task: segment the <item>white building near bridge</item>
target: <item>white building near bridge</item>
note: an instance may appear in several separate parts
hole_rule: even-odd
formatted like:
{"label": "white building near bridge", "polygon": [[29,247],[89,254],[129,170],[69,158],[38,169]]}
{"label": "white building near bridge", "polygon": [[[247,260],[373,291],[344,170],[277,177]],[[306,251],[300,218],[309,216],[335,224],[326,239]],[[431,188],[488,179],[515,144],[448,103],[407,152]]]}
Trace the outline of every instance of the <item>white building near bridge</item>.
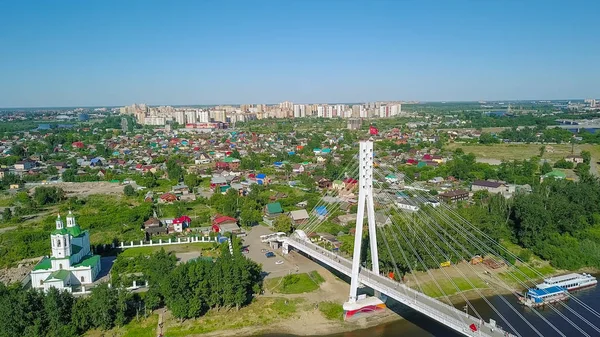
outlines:
{"label": "white building near bridge", "polygon": [[35,266],[31,272],[31,284],[33,288],[43,289],[47,291],[52,287],[62,290],[71,291],[73,286],[92,284],[96,278],[101,269],[100,256],[92,254],[90,248],[90,236],[88,230],[82,231],[71,212],[69,210],[69,214],[66,218],[67,225],[66,228],[59,214],[56,220],[56,228],[51,234],[51,243],[52,253],[51,257],[45,257]]}

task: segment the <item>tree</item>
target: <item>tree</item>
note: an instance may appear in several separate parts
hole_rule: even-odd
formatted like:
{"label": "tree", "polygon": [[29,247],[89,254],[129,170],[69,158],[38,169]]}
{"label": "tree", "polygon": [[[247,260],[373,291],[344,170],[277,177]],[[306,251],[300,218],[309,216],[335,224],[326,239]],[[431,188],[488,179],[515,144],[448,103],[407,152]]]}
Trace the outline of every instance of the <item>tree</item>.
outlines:
{"label": "tree", "polygon": [[189,174],[184,176],[184,181],[185,185],[187,185],[190,190],[193,191],[193,189],[199,185],[200,181],[198,178],[198,176],[194,174]]}
{"label": "tree", "polygon": [[180,181],[183,176],[183,170],[181,164],[179,164],[175,158],[170,158],[166,163],[167,168],[167,172],[169,179]]}
{"label": "tree", "polygon": [[544,145],[539,148],[540,157],[541,159],[544,155],[546,150],[546,146]]}
{"label": "tree", "polygon": [[126,196],[135,196],[136,194],[136,192],[134,188],[129,184],[124,187],[123,192]]}
{"label": "tree", "polygon": [[11,220],[13,215],[11,209],[8,207],[6,207],[3,212],[2,214],[2,218],[4,222]]}
{"label": "tree", "polygon": [[280,232],[290,233],[292,230],[292,222],[290,218],[286,215],[282,214],[275,219],[274,223],[274,227],[275,231]]}
{"label": "tree", "polygon": [[573,169],[574,165],[573,162],[566,161],[563,157],[563,159],[558,160],[554,165],[555,168],[572,169]]}
{"label": "tree", "polygon": [[589,165],[591,161],[591,153],[588,151],[583,151],[581,152],[581,156],[583,159],[585,164]]}
{"label": "tree", "polygon": [[542,164],[541,169],[541,174],[543,175],[548,173],[552,171],[552,166],[546,161]]}

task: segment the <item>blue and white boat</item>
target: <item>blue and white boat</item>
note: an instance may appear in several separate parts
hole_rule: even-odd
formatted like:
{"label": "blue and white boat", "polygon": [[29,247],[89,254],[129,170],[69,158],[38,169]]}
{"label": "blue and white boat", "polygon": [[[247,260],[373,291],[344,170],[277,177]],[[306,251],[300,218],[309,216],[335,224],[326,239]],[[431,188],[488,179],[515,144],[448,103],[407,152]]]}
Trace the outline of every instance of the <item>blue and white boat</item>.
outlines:
{"label": "blue and white boat", "polygon": [[569,291],[573,291],[575,290],[593,286],[597,284],[597,278],[589,274],[584,273],[580,274],[576,273],[569,274],[547,278],[541,283],[536,286],[537,289],[546,289],[557,286],[564,288]]}

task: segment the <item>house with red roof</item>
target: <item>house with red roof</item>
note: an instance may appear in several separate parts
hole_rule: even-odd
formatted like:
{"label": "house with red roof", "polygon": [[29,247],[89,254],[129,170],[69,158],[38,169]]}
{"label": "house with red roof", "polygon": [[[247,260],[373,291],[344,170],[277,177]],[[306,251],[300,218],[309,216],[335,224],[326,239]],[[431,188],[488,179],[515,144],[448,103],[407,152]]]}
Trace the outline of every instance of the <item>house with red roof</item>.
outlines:
{"label": "house with red roof", "polygon": [[164,203],[171,203],[177,201],[177,197],[175,194],[171,193],[165,193],[161,195],[159,199],[159,202]]}
{"label": "house with red roof", "polygon": [[84,147],[84,143],[80,141],[75,141],[77,142],[73,142],[72,145],[73,148],[83,149]]}
{"label": "house with red roof", "polygon": [[212,231],[216,233],[220,233],[233,232],[237,231],[240,229],[237,223],[237,219],[228,216],[220,215],[216,215],[212,222]]}

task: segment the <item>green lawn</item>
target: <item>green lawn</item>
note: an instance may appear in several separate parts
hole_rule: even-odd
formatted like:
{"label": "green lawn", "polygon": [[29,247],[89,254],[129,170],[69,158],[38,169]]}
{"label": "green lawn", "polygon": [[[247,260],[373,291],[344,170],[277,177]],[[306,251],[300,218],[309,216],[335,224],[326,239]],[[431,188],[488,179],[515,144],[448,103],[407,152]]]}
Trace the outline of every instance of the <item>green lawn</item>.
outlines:
{"label": "green lawn", "polygon": [[[424,294],[435,298],[444,296],[444,295],[453,295],[459,292],[465,291],[473,289],[484,289],[489,287],[479,278],[475,277],[470,280],[473,285],[472,287],[466,279],[458,277],[459,278],[452,278],[453,284],[448,279],[438,280],[437,282],[443,291],[440,290],[434,281],[427,282],[423,284],[421,284]],[[459,290],[456,289],[457,286]]]}
{"label": "green lawn", "polygon": [[284,277],[270,279],[265,282],[265,287],[273,292],[287,294],[297,294],[311,292],[319,289],[320,285],[324,280],[318,272],[314,271],[309,273],[295,274],[291,274]]}
{"label": "green lawn", "polygon": [[[496,144],[490,145],[474,144],[450,143],[445,145],[445,149],[452,151],[458,148],[462,148],[465,153],[473,153],[478,158],[483,158],[503,160],[520,160],[529,159],[535,156],[539,156],[541,144]],[[553,161],[557,161],[571,154],[571,144],[551,144],[546,146],[546,150],[543,158]],[[573,149],[573,153],[578,154],[582,151],[589,151],[595,161],[600,161],[600,146],[589,144],[576,144]]]}
{"label": "green lawn", "polygon": [[520,282],[524,282],[527,286],[531,286],[531,284],[525,281],[532,280],[539,280],[542,278],[537,273],[541,274],[545,277],[556,273],[556,269],[555,269],[547,263],[542,264],[544,265],[534,267],[533,265],[529,267],[522,265],[511,267],[510,268],[509,272],[500,273],[499,277],[507,283],[517,287],[524,287]]}
{"label": "green lawn", "polygon": [[303,299],[290,299],[258,298],[251,304],[238,310],[233,309],[216,311],[210,311],[205,315],[197,319],[187,320],[180,324],[175,318],[165,323],[165,336],[174,337],[182,337],[199,334],[203,334],[219,330],[228,330],[254,326],[257,328],[256,333],[260,333],[260,329],[267,326],[268,324],[292,317],[298,312],[303,303]]}
{"label": "green lawn", "polygon": [[105,336],[124,337],[156,337],[156,330],[158,322],[158,314],[153,314],[144,320],[143,318],[138,321],[135,318],[124,326],[119,328],[115,328],[108,331],[92,330],[89,331],[83,336],[88,337],[101,337]]}
{"label": "green lawn", "polygon": [[122,253],[118,256],[125,257],[133,257],[141,255],[150,255],[163,249],[167,252],[186,252],[195,251],[208,250],[213,248],[213,243],[191,243],[187,244],[181,244],[161,246],[132,248],[124,249]]}
{"label": "green lawn", "polygon": [[322,302],[318,304],[320,312],[328,319],[331,320],[338,320],[342,321],[343,319],[343,313],[344,311],[342,305],[338,303],[332,302]]}

